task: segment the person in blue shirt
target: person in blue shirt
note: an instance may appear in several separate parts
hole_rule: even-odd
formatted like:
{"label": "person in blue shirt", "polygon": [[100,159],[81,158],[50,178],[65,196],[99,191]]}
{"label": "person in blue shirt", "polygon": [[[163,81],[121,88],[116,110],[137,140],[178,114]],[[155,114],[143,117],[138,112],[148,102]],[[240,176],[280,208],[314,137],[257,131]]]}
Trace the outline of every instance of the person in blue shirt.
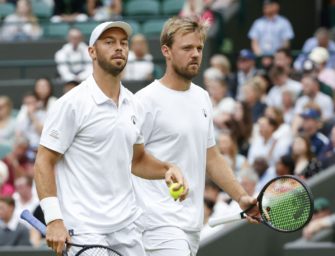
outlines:
{"label": "person in blue shirt", "polygon": [[248,36],[251,40],[251,47],[254,53],[259,56],[266,55],[273,55],[276,51],[278,49],[282,47],[289,47],[290,43],[290,40],[294,38],[294,33],[290,21],[286,18],[278,14],[280,9],[279,5],[276,1],[270,0],[265,0],[263,3],[263,16],[255,20],[250,30],[249,31]]}

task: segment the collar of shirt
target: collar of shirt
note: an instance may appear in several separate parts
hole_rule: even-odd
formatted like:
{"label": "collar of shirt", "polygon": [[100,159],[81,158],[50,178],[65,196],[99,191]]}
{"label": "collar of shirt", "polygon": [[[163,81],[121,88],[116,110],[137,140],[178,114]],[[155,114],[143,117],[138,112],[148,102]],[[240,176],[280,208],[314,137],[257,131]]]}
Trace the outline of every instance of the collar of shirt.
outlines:
{"label": "collar of shirt", "polygon": [[[91,94],[95,102],[99,105],[109,101],[111,101],[111,99],[104,94],[104,93],[97,84],[92,74],[87,80],[87,84],[89,88]],[[120,88],[119,103],[120,105],[129,101],[129,97],[127,94],[126,90],[122,84],[120,84]]]}

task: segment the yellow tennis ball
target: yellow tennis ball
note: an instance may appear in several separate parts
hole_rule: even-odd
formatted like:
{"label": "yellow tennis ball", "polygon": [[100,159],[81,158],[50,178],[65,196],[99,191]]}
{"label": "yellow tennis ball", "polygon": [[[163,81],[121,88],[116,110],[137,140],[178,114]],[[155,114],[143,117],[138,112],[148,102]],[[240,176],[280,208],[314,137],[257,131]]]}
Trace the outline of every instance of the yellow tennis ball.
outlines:
{"label": "yellow tennis ball", "polygon": [[170,195],[175,199],[173,200],[177,200],[184,191],[184,187],[182,185],[178,190],[174,190],[175,188],[179,186],[179,184],[177,183],[173,183],[169,188]]}

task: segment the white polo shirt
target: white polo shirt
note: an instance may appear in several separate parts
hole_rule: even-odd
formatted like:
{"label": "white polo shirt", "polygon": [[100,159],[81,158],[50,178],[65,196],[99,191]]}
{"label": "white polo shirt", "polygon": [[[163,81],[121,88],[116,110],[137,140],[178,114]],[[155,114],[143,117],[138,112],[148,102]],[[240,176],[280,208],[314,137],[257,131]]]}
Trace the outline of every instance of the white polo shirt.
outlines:
{"label": "white polo shirt", "polygon": [[187,231],[200,231],[203,223],[203,205],[206,163],[207,149],[215,145],[213,129],[212,110],[212,106],[207,92],[193,83],[188,91],[178,91],[170,89],[166,87],[157,80],[141,90],[135,95],[140,100],[144,110],[144,122],[141,128],[142,133],[144,137],[146,150],[160,160],[173,163],[180,167],[189,184],[190,190],[189,194],[186,200],[182,202],[173,200],[164,181],[156,180],[146,180],[133,176],[134,187],[139,204],[145,211],[143,217],[146,230],[163,226],[175,226]]}
{"label": "white polo shirt", "polygon": [[75,234],[90,233],[109,233],[123,228],[131,223],[140,216],[141,212],[136,206],[134,193],[132,187],[130,166],[133,153],[133,145],[144,143],[139,131],[138,112],[138,105],[134,100],[133,94],[121,85],[119,108],[103,93],[94,80],[93,76],[90,77],[58,100],[49,112],[42,134],[40,144],[63,155],[56,167],[57,194],[60,202],[65,224],[68,229],[73,229]]}

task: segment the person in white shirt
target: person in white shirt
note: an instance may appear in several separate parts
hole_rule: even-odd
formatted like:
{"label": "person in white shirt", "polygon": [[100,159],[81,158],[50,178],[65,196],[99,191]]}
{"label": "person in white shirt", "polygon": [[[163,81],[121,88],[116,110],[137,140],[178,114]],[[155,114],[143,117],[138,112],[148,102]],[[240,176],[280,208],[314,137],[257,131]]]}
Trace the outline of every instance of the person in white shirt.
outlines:
{"label": "person in white shirt", "polygon": [[57,64],[57,70],[59,74],[61,79],[65,82],[74,80],[80,82],[86,79],[92,72],[92,62],[90,57],[88,53],[88,47],[84,41],[82,34],[80,30],[75,28],[69,30],[67,38],[68,42],[59,50],[55,54],[55,61]]}
{"label": "person in white shirt", "polygon": [[[156,157],[163,160],[177,164],[183,171],[184,176],[189,181],[190,193],[188,198],[181,203],[167,195],[164,183],[160,181],[149,181],[133,176],[133,182],[138,201],[146,213],[143,219],[144,228],[143,241],[148,256],[168,255],[180,256],[195,255],[198,249],[200,232],[204,219],[204,210],[203,206],[205,178],[206,174],[212,179],[245,209],[256,202],[254,198],[250,197],[239,184],[234,176],[232,171],[215,145],[213,130],[213,116],[211,103],[208,93],[190,81],[199,73],[206,32],[206,27],[203,21],[189,17],[173,17],[166,22],[161,33],[161,50],[166,62],[166,72],[160,80],[156,80],[136,94],[143,105],[144,111],[144,121],[141,128],[144,138],[146,149]],[[250,211],[250,216],[258,215],[258,211],[255,207]],[[248,216],[249,222],[258,223],[253,218]]]}
{"label": "person in white shirt", "polygon": [[[37,190],[47,226],[46,240],[48,245],[59,254],[63,251],[65,241],[81,244],[85,243],[109,245],[124,255],[145,255],[141,239],[141,227],[139,221],[141,211],[137,206],[131,180],[131,173],[146,179],[164,179],[167,184],[174,182],[180,183],[177,189],[184,185],[185,191],[181,196],[182,201],[188,193],[188,186],[178,168],[174,165],[157,160],[144,150],[143,139],[139,129],[140,119],[140,106],[131,92],[121,85],[121,73],[127,62],[128,50],[128,39],[131,34],[131,27],[126,22],[102,22],[92,31],[89,43],[89,53],[93,63],[93,74],[83,82],[60,98],[53,106],[48,115],[42,134],[39,148],[35,165],[35,178]],[[73,246],[70,250],[75,253]]]}
{"label": "person in white shirt", "polygon": [[144,35],[140,34],[132,36],[131,43],[131,50],[128,57],[128,63],[124,71],[123,80],[152,80],[153,76],[154,69],[153,56],[149,52],[148,44],[147,40]]}

